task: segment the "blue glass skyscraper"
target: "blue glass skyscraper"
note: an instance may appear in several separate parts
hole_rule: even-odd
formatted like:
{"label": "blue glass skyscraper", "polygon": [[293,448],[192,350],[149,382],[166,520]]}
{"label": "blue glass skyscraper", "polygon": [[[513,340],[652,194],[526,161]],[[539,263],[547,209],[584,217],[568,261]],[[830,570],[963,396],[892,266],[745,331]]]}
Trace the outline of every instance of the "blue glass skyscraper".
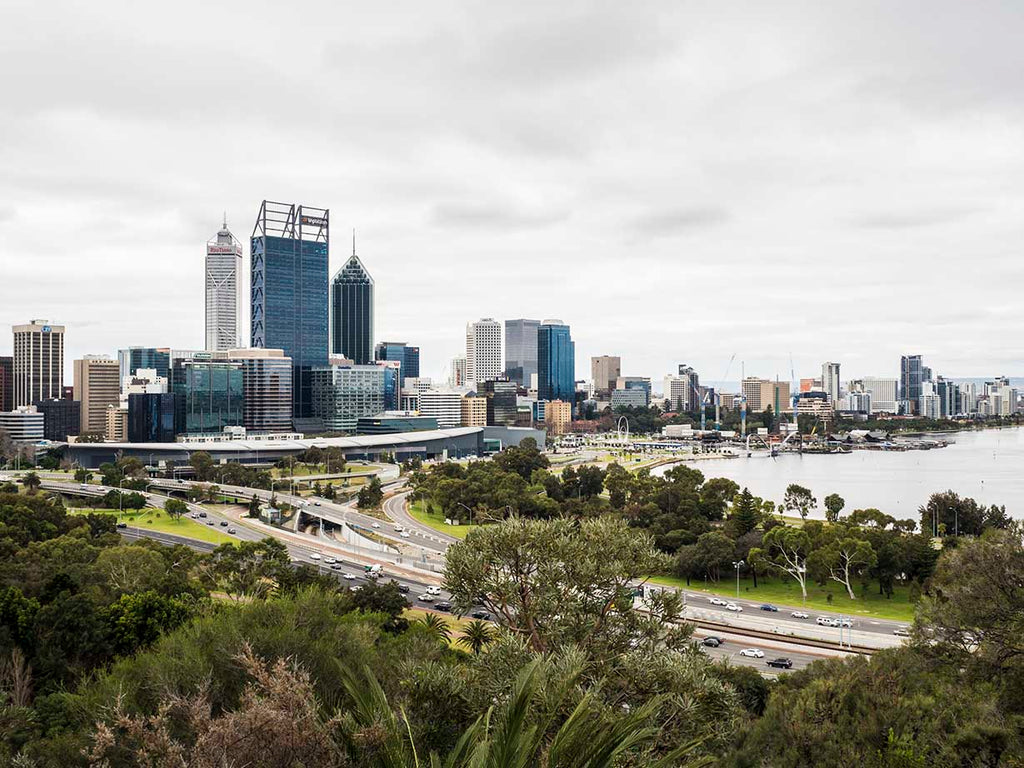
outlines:
{"label": "blue glass skyscraper", "polygon": [[543,400],[562,400],[570,403],[574,401],[575,393],[575,347],[570,335],[570,328],[559,320],[545,320],[538,328],[537,357],[538,373],[538,397]]}
{"label": "blue glass skyscraper", "polygon": [[331,284],[331,354],[344,356],[359,365],[371,364],[373,360],[374,312],[374,281],[356,254],[353,234],[353,252],[346,264],[336,273]]}
{"label": "blue glass skyscraper", "polygon": [[375,361],[396,361],[401,363],[401,380],[403,381],[408,378],[418,378],[420,374],[419,358],[420,354],[419,347],[410,346],[404,342],[380,342],[375,346]]}
{"label": "blue glass skyscraper", "polygon": [[327,365],[329,343],[328,294],[329,210],[303,206],[263,201],[251,240],[251,344],[257,348],[280,348],[293,363],[292,411],[294,419],[307,419],[313,417],[311,368]]}

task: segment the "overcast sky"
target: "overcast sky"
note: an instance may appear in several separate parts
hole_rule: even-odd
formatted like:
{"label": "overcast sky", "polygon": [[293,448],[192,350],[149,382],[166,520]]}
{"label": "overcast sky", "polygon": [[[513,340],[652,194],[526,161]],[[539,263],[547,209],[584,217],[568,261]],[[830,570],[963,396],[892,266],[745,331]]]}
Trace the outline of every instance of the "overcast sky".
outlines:
{"label": "overcast sky", "polygon": [[[2,0],[0,21],[0,324],[40,318],[67,325],[67,359],[135,344],[192,348],[203,346],[203,248],[226,209],[229,225],[246,245],[262,198],[331,208],[333,275],[350,250],[350,228],[358,229],[359,254],[377,282],[377,338],[420,344],[424,375],[440,377],[448,359],[464,350],[464,323],[482,316],[559,318],[573,326],[579,377],[589,377],[590,355],[621,354],[624,373],[660,377],[687,361],[714,384],[734,353],[749,375],[788,378],[792,353],[797,377],[814,375],[827,358],[843,363],[843,376],[897,375],[899,354],[920,351],[936,372],[953,376],[1022,375],[1024,258],[1024,6],[1019,2],[481,3],[139,2]],[[10,354],[11,337],[0,335],[0,354]]]}

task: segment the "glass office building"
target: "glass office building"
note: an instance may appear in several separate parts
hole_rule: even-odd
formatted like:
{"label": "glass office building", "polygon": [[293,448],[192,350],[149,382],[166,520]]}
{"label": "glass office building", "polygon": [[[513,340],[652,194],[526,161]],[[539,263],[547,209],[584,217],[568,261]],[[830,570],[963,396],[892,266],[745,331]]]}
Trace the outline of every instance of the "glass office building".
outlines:
{"label": "glass office building", "polygon": [[532,376],[538,372],[538,333],[540,321],[528,319],[516,319],[504,321],[505,349],[505,376],[523,387],[530,388]]}
{"label": "glass office building", "polygon": [[82,403],[80,401],[60,399],[38,401],[34,404],[37,412],[44,415],[43,435],[44,439],[59,442],[66,442],[69,436],[76,436],[80,434],[81,410]]}
{"label": "glass office building", "polygon": [[515,426],[517,417],[517,384],[507,379],[498,379],[485,381],[478,389],[477,394],[486,397],[487,415],[487,426]]}
{"label": "glass office building", "polygon": [[134,346],[126,349],[119,350],[118,354],[120,379],[122,380],[127,377],[134,376],[139,369],[150,369],[155,370],[158,376],[169,379],[169,374],[171,358],[171,350],[167,348],[155,348]]}
{"label": "glass office building", "polygon": [[329,341],[328,300],[329,212],[325,209],[263,201],[251,241],[251,347],[281,349],[293,362],[292,413],[295,418],[305,419],[313,416],[311,368],[327,364]]}
{"label": "glass office building", "polygon": [[918,405],[922,392],[922,382],[928,378],[925,374],[926,369],[923,365],[923,359],[921,355],[901,356],[900,398],[904,403],[905,413],[909,415],[918,413]]}
{"label": "glass office building", "polygon": [[355,252],[354,236],[352,256],[336,274],[331,283],[331,350],[333,355],[340,355],[359,365],[371,364],[373,359],[374,307],[374,282]]}
{"label": "glass office building", "polygon": [[538,398],[544,400],[562,400],[572,403],[575,399],[575,347],[570,335],[570,328],[559,320],[546,320],[538,327]]}
{"label": "glass office building", "polygon": [[127,433],[128,441],[134,443],[171,443],[175,441],[175,422],[176,410],[175,405],[176,397],[174,393],[157,393],[129,394],[128,399]]}
{"label": "glass office building", "polygon": [[404,342],[381,342],[376,345],[374,352],[375,361],[386,361],[399,362],[401,366],[401,381],[412,378],[419,378],[420,372],[420,366],[419,362],[420,354],[419,347],[411,346]]}
{"label": "glass office building", "polygon": [[217,433],[230,426],[244,426],[244,388],[242,363],[235,361],[215,360],[208,356],[176,360],[171,373],[171,390],[175,396],[175,433],[188,435]]}
{"label": "glass office building", "polygon": [[401,362],[383,360],[376,363],[384,370],[384,404],[385,410],[400,410],[402,389],[401,388]]}
{"label": "glass office building", "polygon": [[322,420],[325,428],[331,432],[354,432],[360,418],[381,415],[385,409],[385,368],[377,365],[335,365],[312,369],[314,416]]}

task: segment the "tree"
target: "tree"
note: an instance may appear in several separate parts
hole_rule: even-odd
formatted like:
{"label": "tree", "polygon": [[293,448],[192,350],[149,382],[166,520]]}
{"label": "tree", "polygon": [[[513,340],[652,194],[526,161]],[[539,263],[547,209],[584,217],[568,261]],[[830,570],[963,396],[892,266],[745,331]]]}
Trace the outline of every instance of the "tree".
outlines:
{"label": "tree", "polygon": [[481,620],[473,620],[466,625],[457,642],[471,649],[474,654],[479,654],[483,648],[491,642],[494,638],[494,632],[490,625],[486,622]]}
{"label": "tree", "polygon": [[254,494],[251,498],[248,504],[248,511],[247,516],[251,518],[259,518],[261,506],[260,503],[260,499]]}
{"label": "tree", "polygon": [[919,512],[922,531],[930,532],[934,537],[942,528],[952,536],[965,535],[978,536],[987,528],[1005,528],[1008,522],[1004,508],[994,506],[986,508],[971,498],[961,496],[950,490],[940,493],[933,493],[926,504],[919,508]]}
{"label": "tree", "polygon": [[27,472],[22,478],[22,483],[29,494],[34,494],[41,485],[41,478],[34,472]]}
{"label": "tree", "polygon": [[696,546],[696,558],[706,577],[716,582],[720,579],[720,575],[722,567],[729,567],[733,557],[735,545],[733,540],[720,531],[714,530],[703,534],[697,538]]}
{"label": "tree", "polygon": [[737,538],[756,528],[760,521],[760,510],[756,499],[749,489],[745,488],[734,500],[732,513],[729,518],[734,533]]}
{"label": "tree", "polygon": [[395,582],[382,582],[378,580],[367,583],[352,594],[352,600],[355,607],[363,613],[371,613],[383,615],[388,617],[384,627],[386,631],[397,634],[405,630],[408,626],[408,621],[402,616],[409,604]]}
{"label": "tree", "polygon": [[634,475],[617,463],[613,463],[608,466],[605,474],[604,485],[609,494],[610,504],[615,510],[621,510],[625,507],[629,491],[633,484]]}
{"label": "tree", "polygon": [[623,521],[606,517],[578,520],[562,519],[543,521],[515,517],[493,525],[476,528],[462,541],[449,546],[446,556],[445,585],[459,609],[466,611],[481,598],[498,623],[540,653],[562,644],[576,643],[585,649],[601,648],[607,654],[630,649],[632,643],[653,639],[669,644],[682,636],[666,625],[681,613],[681,604],[676,592],[661,593],[649,607],[649,615],[633,610],[634,584],[669,568],[669,559],[654,548],[651,535],[629,528]]}
{"label": "tree", "polygon": [[543,455],[536,442],[533,438],[525,438],[517,446],[509,446],[494,456],[493,463],[503,470],[516,473],[525,480],[529,480],[535,470],[548,468],[550,463],[547,457]]}
{"label": "tree", "polygon": [[87,469],[79,467],[75,470],[74,475],[75,481],[79,483],[89,483],[92,477],[92,473]]}
{"label": "tree", "polygon": [[824,502],[826,510],[826,520],[832,523],[838,522],[840,514],[845,505],[845,501],[842,497],[835,493],[831,493],[825,497]]}
{"label": "tree", "polygon": [[266,596],[273,587],[280,570],[289,567],[290,559],[286,546],[277,539],[267,537],[259,541],[244,541],[222,544],[212,552],[212,575],[228,595],[236,599],[258,599]]}
{"label": "tree", "polygon": [[816,505],[817,501],[810,490],[797,484],[789,484],[786,490],[782,506],[784,511],[797,512],[802,519],[806,519],[809,513]]}
{"label": "tree", "polygon": [[877,558],[870,542],[860,537],[855,528],[831,536],[831,540],[815,549],[808,558],[808,567],[815,573],[844,585],[851,600],[856,599],[851,582],[852,576],[875,565]]}
{"label": "tree", "polygon": [[811,542],[807,533],[801,529],[789,526],[778,526],[765,533],[762,547],[750,549],[750,562],[761,569],[774,568],[790,576],[799,584],[804,600],[807,596],[806,582],[807,574],[807,558],[811,548]]}
{"label": "tree", "polygon": [[434,613],[426,613],[421,619],[417,620],[418,625],[424,627],[427,634],[440,643],[447,644],[451,638],[451,630],[448,622],[438,615]]}
{"label": "tree", "polygon": [[107,609],[106,616],[114,652],[121,655],[133,653],[154,643],[160,636],[185,622],[191,614],[190,609],[181,601],[175,598],[160,595],[152,590],[139,593],[123,595]]}
{"label": "tree", "polygon": [[164,511],[173,519],[178,519],[188,513],[188,505],[180,499],[170,498],[164,504]]}
{"label": "tree", "polygon": [[357,504],[360,509],[375,509],[380,506],[383,499],[383,493],[380,480],[377,476],[373,476],[370,481],[360,489],[357,499]]}

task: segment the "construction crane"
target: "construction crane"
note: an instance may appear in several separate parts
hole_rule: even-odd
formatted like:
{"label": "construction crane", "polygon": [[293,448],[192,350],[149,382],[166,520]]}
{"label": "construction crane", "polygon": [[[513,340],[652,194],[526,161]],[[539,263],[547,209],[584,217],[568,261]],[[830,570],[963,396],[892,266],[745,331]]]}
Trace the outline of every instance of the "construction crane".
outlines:
{"label": "construction crane", "polygon": [[745,378],[745,363],[741,361],[741,390],[740,394],[741,398],[741,437],[746,438],[746,419],[747,405],[745,393],[743,389],[743,381]]}
{"label": "construction crane", "polygon": [[[715,430],[721,430],[720,410],[721,408],[721,394],[720,389],[728,377],[729,371],[737,353],[733,353],[730,359],[722,379],[718,382],[719,386],[715,387]],[[741,386],[742,389],[742,381]]]}

